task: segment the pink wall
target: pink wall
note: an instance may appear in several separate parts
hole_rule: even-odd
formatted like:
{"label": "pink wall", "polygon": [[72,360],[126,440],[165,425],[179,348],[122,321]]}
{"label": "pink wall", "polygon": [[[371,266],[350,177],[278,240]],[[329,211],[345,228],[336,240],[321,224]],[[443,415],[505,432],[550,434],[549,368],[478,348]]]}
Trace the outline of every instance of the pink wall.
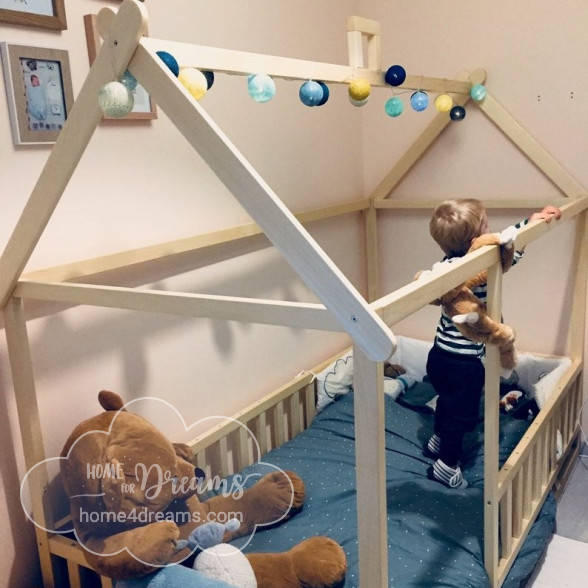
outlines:
{"label": "pink wall", "polygon": [[[498,3],[329,0],[288,2],[179,0],[170,4],[147,0],[152,37],[343,64],[347,61],[346,16],[355,14],[381,21],[384,63],[402,63],[412,73],[443,77],[482,66],[488,73],[488,88],[578,180],[588,185],[584,156],[588,86],[581,57],[585,54],[584,26],[588,6],[578,0],[559,5],[543,0]],[[167,397],[190,423],[210,414],[230,414],[340,347],[346,338],[324,333],[210,321],[193,321],[94,309],[71,309],[28,321],[48,456],[57,455],[71,427],[97,410],[96,393],[104,387],[119,391],[127,400],[147,395]],[[245,213],[160,112],[156,122],[100,125],[27,269],[37,269],[249,222]],[[344,87],[331,88],[332,98],[325,109],[309,109],[299,104],[297,83],[278,81],[277,97],[267,105],[252,103],[244,91],[244,78],[220,76],[202,104],[293,211],[359,198],[369,193],[432,114],[407,112],[398,120],[387,119],[382,109],[390,91],[376,90],[365,109],[350,106]],[[549,196],[558,192],[506,143],[484,116],[470,108],[466,120],[450,128],[397,190],[398,197],[430,197],[467,194],[483,198]],[[0,343],[1,442],[0,524],[4,529],[0,562],[0,587],[32,586],[39,580],[33,531],[21,508],[18,491],[25,472],[5,344]],[[555,250],[568,251],[569,233],[560,229],[544,244],[530,247],[525,264],[508,278],[513,297],[506,305],[507,316],[515,319],[521,342],[548,351],[561,349],[561,323],[553,319],[545,330],[539,326],[547,313],[558,319],[566,312],[560,283],[568,279],[568,266],[550,257]],[[171,279],[153,275],[156,288],[308,301],[315,299],[273,250],[260,247],[229,262],[220,258]],[[15,148],[12,143],[4,92],[0,92],[0,172],[3,200],[0,222],[0,249],[5,244],[47,156],[48,148]],[[417,269],[430,266],[439,256],[426,231],[427,214],[385,214],[382,246],[385,285],[391,289],[407,281]],[[82,16],[110,3],[83,0],[67,3],[69,30],[55,33],[0,24],[0,38],[15,43],[69,50],[75,95],[88,71]],[[364,279],[362,251],[348,248],[363,232],[356,217],[312,225],[311,232],[358,288]],[[429,338],[436,314],[426,311],[400,327],[407,333]],[[538,283],[532,307],[519,292],[529,282]],[[497,229],[521,216],[501,214],[492,222]],[[189,436],[162,421],[176,441]]]}

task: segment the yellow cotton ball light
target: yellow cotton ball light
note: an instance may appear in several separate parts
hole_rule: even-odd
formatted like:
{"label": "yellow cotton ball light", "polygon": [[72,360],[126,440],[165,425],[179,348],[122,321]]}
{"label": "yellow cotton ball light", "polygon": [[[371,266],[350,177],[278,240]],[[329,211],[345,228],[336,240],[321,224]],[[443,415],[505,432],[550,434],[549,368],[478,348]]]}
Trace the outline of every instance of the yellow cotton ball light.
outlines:
{"label": "yellow cotton ball light", "polygon": [[436,109],[440,112],[449,112],[453,105],[453,99],[447,94],[441,94],[436,97],[434,104]]}
{"label": "yellow cotton ball light", "polygon": [[122,118],[131,112],[134,106],[134,97],[132,92],[127,86],[122,83],[117,81],[113,81],[106,84],[100,89],[98,97],[99,107],[106,116],[113,118]]}
{"label": "yellow cotton ball light", "polygon": [[356,101],[360,102],[365,100],[369,97],[371,90],[371,86],[369,81],[365,79],[359,78],[351,81],[348,91],[350,98]]}
{"label": "yellow cotton ball light", "polygon": [[205,75],[200,71],[194,68],[182,68],[177,78],[180,82],[196,100],[200,100],[205,94],[208,88],[208,82]]}

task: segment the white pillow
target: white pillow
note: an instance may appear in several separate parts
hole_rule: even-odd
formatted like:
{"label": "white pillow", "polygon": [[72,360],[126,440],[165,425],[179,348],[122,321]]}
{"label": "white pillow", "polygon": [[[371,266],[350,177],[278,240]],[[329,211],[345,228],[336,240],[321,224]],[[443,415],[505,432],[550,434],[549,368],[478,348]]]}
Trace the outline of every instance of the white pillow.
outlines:
{"label": "white pillow", "polygon": [[[336,396],[346,394],[353,390],[353,353],[350,351],[333,362],[324,370],[316,376],[317,386],[317,402],[316,409],[318,413],[326,407],[326,406],[334,401]],[[398,380],[390,378],[384,378],[384,393],[395,399],[404,391],[404,386],[402,382]]]}

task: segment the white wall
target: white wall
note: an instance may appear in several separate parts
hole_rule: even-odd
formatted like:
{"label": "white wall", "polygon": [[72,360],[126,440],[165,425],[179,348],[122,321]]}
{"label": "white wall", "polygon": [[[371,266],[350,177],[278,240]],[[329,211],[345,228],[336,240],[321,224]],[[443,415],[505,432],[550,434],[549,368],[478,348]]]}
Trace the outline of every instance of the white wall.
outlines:
{"label": "white wall", "polygon": [[[431,3],[336,0],[284,2],[178,0],[172,4],[147,0],[152,37],[343,64],[347,61],[346,17],[354,13],[381,21],[384,63],[402,63],[410,73],[446,77],[482,66],[488,71],[488,89],[586,186],[588,179],[583,161],[585,146],[587,80],[582,68],[587,6],[579,0],[561,6],[545,1],[474,3],[461,0]],[[128,400],[147,395],[168,397],[189,423],[212,414],[229,414],[335,350],[344,338],[317,332],[86,309],[70,309],[28,321],[48,455],[57,455],[68,433],[77,422],[97,411],[96,393],[104,387],[119,391]],[[152,123],[101,124],[27,268],[36,269],[249,222],[246,214],[193,152],[161,111]],[[406,112],[399,120],[388,119],[382,110],[390,91],[376,90],[364,109],[350,107],[343,87],[331,88],[332,98],[323,109],[306,109],[298,100],[298,83],[279,81],[276,98],[265,106],[250,101],[242,79],[218,75],[213,89],[201,102],[288,206],[296,211],[357,198],[369,193],[433,113]],[[469,194],[480,198],[549,196],[558,192],[506,143],[485,117],[471,107],[464,122],[451,126],[395,193],[403,197],[432,197]],[[539,351],[561,350],[564,335],[558,321],[547,320],[554,306],[556,319],[566,313],[561,287],[551,285],[568,279],[568,267],[550,256],[568,245],[569,234],[560,228],[545,243],[530,246],[525,264],[505,278],[512,293],[504,311],[518,329],[521,346]],[[11,530],[1,538],[0,586],[31,586],[39,579],[33,533],[20,507],[18,489],[24,470],[4,341],[0,347],[1,435],[0,525]],[[295,300],[315,300],[273,249],[260,247],[227,263],[220,258],[200,269],[169,279],[152,277],[161,288]],[[5,244],[49,152],[48,148],[13,147],[4,92],[0,92],[0,171],[3,199],[0,221],[0,248]],[[430,266],[439,256],[427,233],[428,214],[386,214],[381,245],[385,283],[389,290],[409,280],[417,269]],[[82,16],[110,4],[100,1],[66,2],[69,30],[59,33],[0,25],[0,39],[20,44],[68,49],[76,95],[88,70]],[[348,246],[363,233],[359,218],[344,218],[311,226],[313,235],[359,288],[363,282],[362,254]],[[437,311],[427,310],[399,326],[404,333],[430,338]],[[517,295],[523,284],[539,280],[532,305]],[[510,215],[497,214],[492,223],[497,229],[511,221]],[[190,436],[163,423],[175,441]],[[145,405],[144,412],[156,420],[157,410]]]}

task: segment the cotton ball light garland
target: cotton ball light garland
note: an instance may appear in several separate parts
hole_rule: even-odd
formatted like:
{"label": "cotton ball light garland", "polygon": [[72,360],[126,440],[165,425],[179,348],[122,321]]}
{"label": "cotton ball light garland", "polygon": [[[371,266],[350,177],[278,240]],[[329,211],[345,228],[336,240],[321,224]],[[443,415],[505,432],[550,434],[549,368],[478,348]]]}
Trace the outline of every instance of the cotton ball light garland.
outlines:
{"label": "cotton ball light garland", "polygon": [[106,116],[113,118],[122,118],[131,112],[134,106],[134,99],[132,91],[124,84],[117,81],[106,83],[100,90],[98,96],[99,107]]}
{"label": "cotton ball light garland", "polygon": [[350,98],[356,101],[361,102],[367,99],[371,92],[371,87],[370,82],[366,79],[362,78],[358,78],[351,81],[349,85],[348,91]]}
{"label": "cotton ball light garland", "polygon": [[434,104],[438,112],[449,112],[453,105],[453,99],[447,94],[441,94],[436,97]]}
{"label": "cotton ball light garland", "polygon": [[322,86],[318,82],[310,80],[301,85],[299,92],[299,97],[302,103],[307,106],[313,107],[318,105],[323,101],[324,93]]}
{"label": "cotton ball light garland", "polygon": [[404,109],[404,105],[401,99],[397,97],[392,97],[386,101],[385,106],[385,111],[387,115],[394,118],[400,116]]}
{"label": "cotton ball light garland", "polygon": [[177,78],[188,91],[196,100],[200,100],[206,94],[208,87],[208,83],[204,74],[196,68],[182,68]]}
{"label": "cotton ball light garland", "polygon": [[159,57],[173,74],[174,76],[178,77],[180,70],[179,65],[177,61],[174,56],[167,52],[163,51],[157,51],[156,53]]}
{"label": "cotton ball light garland", "polygon": [[411,95],[410,102],[411,106],[415,111],[419,112],[423,111],[427,108],[429,104],[429,100],[428,96],[425,92],[418,90],[420,91],[415,92]]}
{"label": "cotton ball light garland", "polygon": [[261,103],[267,102],[274,97],[276,90],[275,83],[271,77],[265,74],[256,74],[248,76],[248,91],[251,98],[255,101]]}

